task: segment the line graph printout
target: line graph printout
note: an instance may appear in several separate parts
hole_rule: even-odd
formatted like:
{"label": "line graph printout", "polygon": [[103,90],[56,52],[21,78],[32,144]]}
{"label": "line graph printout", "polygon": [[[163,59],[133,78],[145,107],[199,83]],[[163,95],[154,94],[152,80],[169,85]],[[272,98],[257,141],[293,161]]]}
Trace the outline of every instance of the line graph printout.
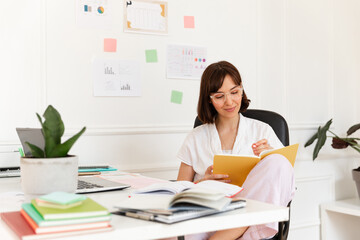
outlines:
{"label": "line graph printout", "polygon": [[150,34],[168,34],[168,17],[167,2],[162,1],[148,0],[133,0],[131,1],[125,1],[124,12],[124,31],[127,32],[145,33]]}
{"label": "line graph printout", "polygon": [[207,66],[207,48],[203,47],[190,46],[176,45],[168,45],[167,50],[167,78],[193,79],[198,79],[199,81],[203,72]]}
{"label": "line graph printout", "polygon": [[124,60],[111,60],[107,59],[95,58],[93,61],[94,92],[94,96],[141,96],[141,88],[140,63],[136,61]]}

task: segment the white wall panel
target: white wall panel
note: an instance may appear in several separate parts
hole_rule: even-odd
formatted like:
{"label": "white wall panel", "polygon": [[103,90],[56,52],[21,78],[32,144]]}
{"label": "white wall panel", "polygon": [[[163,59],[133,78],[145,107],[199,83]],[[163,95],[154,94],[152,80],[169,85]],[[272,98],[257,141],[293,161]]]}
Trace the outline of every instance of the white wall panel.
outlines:
{"label": "white wall panel", "polygon": [[285,32],[285,8],[284,10],[285,0],[277,0],[275,1],[258,1],[258,8],[257,17],[258,21],[257,50],[257,64],[258,82],[256,99],[254,99],[262,109],[268,109],[279,113],[286,117],[286,81],[284,73],[285,65],[285,44],[284,40]]}
{"label": "white wall panel", "polygon": [[327,120],[332,114],[332,91],[334,83],[333,76],[333,49],[332,40],[333,36],[332,31],[333,26],[332,19],[332,1],[324,0],[311,1],[311,0],[303,1],[286,1],[286,59],[285,66],[286,64],[287,100],[289,115],[289,122],[296,124],[304,124],[321,123]]}
{"label": "white wall panel", "polygon": [[42,73],[42,69],[41,64],[43,55],[41,43],[43,43],[42,26],[42,14],[43,8],[40,0],[36,1],[2,1],[2,8],[10,11],[3,11],[0,15],[0,69],[1,73],[0,82],[0,110],[1,114],[0,125],[0,144],[6,144],[17,141],[15,128],[20,126],[33,125],[37,123],[35,112],[41,108],[43,90]]}

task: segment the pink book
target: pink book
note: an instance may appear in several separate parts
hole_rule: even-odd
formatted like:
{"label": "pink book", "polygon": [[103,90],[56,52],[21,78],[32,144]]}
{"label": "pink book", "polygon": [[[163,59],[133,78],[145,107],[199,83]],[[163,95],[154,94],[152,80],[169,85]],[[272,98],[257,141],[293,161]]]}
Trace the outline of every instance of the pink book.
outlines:
{"label": "pink book", "polygon": [[51,233],[37,234],[34,231],[28,223],[21,214],[19,210],[14,212],[5,212],[1,213],[1,218],[18,237],[23,240],[42,239],[47,239],[51,238],[60,237],[70,236],[82,234],[88,234],[112,230],[111,224],[106,227],[96,228],[84,230],[68,231]]}

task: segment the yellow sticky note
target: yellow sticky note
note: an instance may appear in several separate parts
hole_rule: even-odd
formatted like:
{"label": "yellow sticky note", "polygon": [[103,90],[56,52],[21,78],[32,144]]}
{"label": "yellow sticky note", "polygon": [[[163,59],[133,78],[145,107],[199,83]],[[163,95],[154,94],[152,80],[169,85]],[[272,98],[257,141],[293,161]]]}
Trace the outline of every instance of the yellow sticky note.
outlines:
{"label": "yellow sticky note", "polygon": [[104,41],[104,52],[116,52],[117,42],[117,40],[115,39],[109,38],[105,38]]}
{"label": "yellow sticky note", "polygon": [[194,16],[184,16],[184,28],[195,28],[195,23]]}

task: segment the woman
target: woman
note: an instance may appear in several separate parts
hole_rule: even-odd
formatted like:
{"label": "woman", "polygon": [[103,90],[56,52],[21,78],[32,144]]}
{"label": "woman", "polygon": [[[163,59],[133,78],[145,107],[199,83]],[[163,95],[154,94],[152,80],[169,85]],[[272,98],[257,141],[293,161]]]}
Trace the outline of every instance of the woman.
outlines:
{"label": "woman", "polygon": [[[204,124],[194,129],[186,138],[177,156],[181,161],[177,180],[184,180],[197,182],[209,179],[228,182],[226,174],[212,174],[213,158],[215,154],[227,154],[246,155],[253,154],[258,156],[264,150],[284,147],[271,127],[265,123],[245,117],[240,114],[248,108],[250,101],[245,94],[239,72],[233,65],[225,61],[221,61],[208,66],[202,75],[198,105],[198,117]],[[293,168],[287,159],[280,155],[274,154],[265,158],[257,164],[249,174],[243,185],[244,190],[240,193],[242,197],[284,206],[292,199],[294,191],[294,179]],[[239,239],[265,239],[277,234],[277,223],[263,225],[246,227],[188,236],[187,239]]]}

